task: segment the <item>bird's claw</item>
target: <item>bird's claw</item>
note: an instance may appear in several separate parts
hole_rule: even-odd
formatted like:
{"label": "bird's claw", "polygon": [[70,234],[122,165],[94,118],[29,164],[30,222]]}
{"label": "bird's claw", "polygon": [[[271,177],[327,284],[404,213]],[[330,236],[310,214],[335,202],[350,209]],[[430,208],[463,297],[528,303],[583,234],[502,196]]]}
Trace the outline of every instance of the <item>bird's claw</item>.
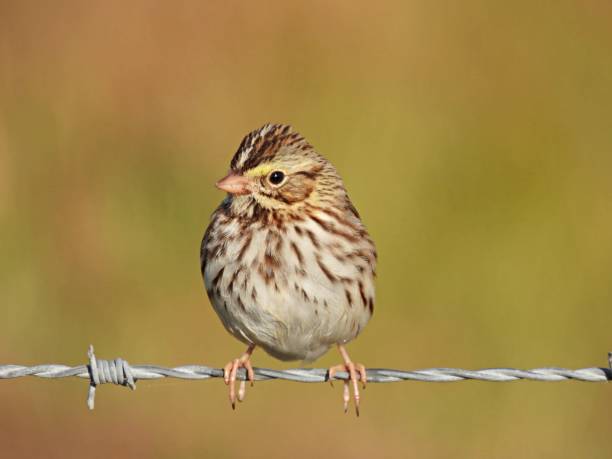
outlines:
{"label": "bird's claw", "polygon": [[236,392],[236,382],[237,372],[239,368],[245,368],[247,374],[247,378],[253,387],[254,377],[254,371],[250,361],[250,352],[246,352],[242,357],[230,361],[224,368],[224,383],[229,386],[229,398],[232,408],[235,409],[236,401],[242,402],[244,400],[246,389],[246,380],[241,380],[238,392]]}
{"label": "bird's claw", "polygon": [[349,377],[343,381],[343,400],[344,412],[347,413],[350,400],[350,385],[352,382],[353,392],[353,398],[355,405],[356,416],[359,416],[360,396],[358,384],[358,380],[360,380],[362,384],[362,388],[366,389],[367,377],[365,366],[361,364],[356,364],[351,361],[349,361],[344,364],[337,365],[329,368],[328,373],[328,379],[333,388],[333,380],[338,371],[346,371]]}

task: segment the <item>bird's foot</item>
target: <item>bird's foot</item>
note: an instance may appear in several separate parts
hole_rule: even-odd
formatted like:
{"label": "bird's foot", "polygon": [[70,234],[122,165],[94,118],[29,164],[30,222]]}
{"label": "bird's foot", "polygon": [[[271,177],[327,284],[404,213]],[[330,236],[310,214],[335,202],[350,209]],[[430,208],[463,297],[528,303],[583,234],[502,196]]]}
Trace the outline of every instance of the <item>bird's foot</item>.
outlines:
{"label": "bird's foot", "polygon": [[251,355],[256,345],[250,345],[247,350],[242,356],[231,361],[224,367],[224,378],[225,384],[229,386],[229,398],[232,408],[235,409],[236,401],[242,402],[244,400],[246,388],[246,380],[241,380],[238,392],[236,392],[236,379],[238,368],[245,368],[247,374],[247,378],[252,386],[254,381],[254,371],[250,361]]}
{"label": "bird's foot", "polygon": [[350,393],[350,384],[353,388],[353,398],[355,405],[356,416],[359,416],[360,396],[358,384],[358,381],[361,381],[364,390],[366,387],[367,377],[364,365],[352,362],[346,350],[343,345],[337,345],[344,360],[344,363],[329,368],[327,377],[333,387],[333,379],[338,371],[347,371],[349,378],[343,381],[343,394],[344,410],[347,414],[349,402],[351,398]]}

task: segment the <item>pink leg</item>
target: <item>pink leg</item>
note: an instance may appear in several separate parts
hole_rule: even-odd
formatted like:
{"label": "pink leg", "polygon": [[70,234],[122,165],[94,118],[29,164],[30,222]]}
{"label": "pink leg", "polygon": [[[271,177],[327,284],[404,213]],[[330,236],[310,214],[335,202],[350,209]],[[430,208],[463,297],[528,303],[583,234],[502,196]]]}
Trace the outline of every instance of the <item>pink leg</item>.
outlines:
{"label": "pink leg", "polygon": [[233,409],[235,409],[236,400],[243,401],[245,394],[245,381],[241,381],[240,387],[237,395],[236,392],[236,380],[237,370],[240,368],[245,368],[247,373],[247,377],[252,387],[254,380],[254,372],[250,360],[250,358],[255,348],[255,344],[251,344],[242,356],[229,362],[224,368],[224,380],[226,385],[229,385],[229,398]]}
{"label": "pink leg", "polygon": [[353,392],[353,398],[355,403],[356,415],[359,416],[359,409],[360,395],[358,385],[358,380],[361,380],[363,388],[364,390],[366,387],[367,377],[365,367],[361,364],[356,364],[352,362],[344,345],[338,344],[338,348],[345,363],[331,367],[328,371],[328,378],[333,387],[333,378],[338,371],[346,371],[349,375],[349,379],[344,381],[343,394],[344,408],[345,414],[348,410],[348,406],[350,399],[350,385],[352,382]]}

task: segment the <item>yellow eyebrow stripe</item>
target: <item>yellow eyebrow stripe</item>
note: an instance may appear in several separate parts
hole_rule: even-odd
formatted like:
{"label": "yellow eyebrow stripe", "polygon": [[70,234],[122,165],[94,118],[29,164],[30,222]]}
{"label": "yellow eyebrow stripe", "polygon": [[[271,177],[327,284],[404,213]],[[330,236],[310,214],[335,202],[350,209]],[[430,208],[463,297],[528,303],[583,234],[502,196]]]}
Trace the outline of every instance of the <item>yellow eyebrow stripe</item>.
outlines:
{"label": "yellow eyebrow stripe", "polygon": [[292,170],[298,170],[305,169],[309,166],[309,162],[303,162],[301,163],[293,164],[290,166],[284,167],[279,163],[265,163],[251,169],[243,173],[244,176],[251,177],[256,177],[265,176],[274,170],[278,170],[283,172],[286,174],[290,174]]}
{"label": "yellow eyebrow stripe", "polygon": [[255,177],[264,176],[271,172],[274,168],[272,165],[268,164],[263,164],[247,171],[246,171],[244,175],[248,177]]}

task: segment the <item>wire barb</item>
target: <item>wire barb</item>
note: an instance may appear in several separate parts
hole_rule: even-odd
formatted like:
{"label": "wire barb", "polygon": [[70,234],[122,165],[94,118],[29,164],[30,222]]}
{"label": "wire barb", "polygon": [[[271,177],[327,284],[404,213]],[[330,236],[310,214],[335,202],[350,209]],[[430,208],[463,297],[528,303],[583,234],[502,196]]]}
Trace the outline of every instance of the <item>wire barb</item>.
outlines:
{"label": "wire barb", "polygon": [[88,408],[93,411],[95,403],[95,393],[97,385],[109,383],[126,386],[133,390],[137,389],[135,385],[136,380],[133,375],[132,370],[128,362],[120,358],[111,361],[103,360],[98,360],[95,355],[93,345],[90,345],[88,351],[89,364],[88,369],[90,377],[90,382],[87,401]]}
{"label": "wire barb", "polygon": [[[110,361],[97,359],[92,345],[88,349],[89,364],[71,367],[65,365],[49,364],[32,366],[10,365],[0,365],[0,379],[11,379],[29,376],[45,378],[54,378],[77,377],[90,380],[87,404],[90,410],[94,408],[96,386],[107,383],[126,386],[133,390],[136,388],[136,381],[169,378],[192,380],[200,380],[223,377],[223,369],[194,365],[189,365],[170,368],[152,365],[132,365],[120,358]],[[520,380],[545,381],[568,381],[601,382],[612,381],[612,352],[608,354],[608,368],[594,367],[575,370],[551,367],[526,370],[507,368],[498,368],[475,370],[469,370],[457,368],[436,368],[408,371],[389,369],[367,369],[367,382],[378,383],[386,383],[404,381],[439,382],[452,382],[464,380],[477,380],[495,382],[506,382]],[[273,379],[308,383],[319,383],[328,381],[326,369],[307,369],[301,368],[282,370],[254,368],[255,380],[262,381]],[[332,379],[345,381],[349,378],[347,372],[337,372]],[[246,371],[239,369],[236,378],[243,381],[247,380]]]}

